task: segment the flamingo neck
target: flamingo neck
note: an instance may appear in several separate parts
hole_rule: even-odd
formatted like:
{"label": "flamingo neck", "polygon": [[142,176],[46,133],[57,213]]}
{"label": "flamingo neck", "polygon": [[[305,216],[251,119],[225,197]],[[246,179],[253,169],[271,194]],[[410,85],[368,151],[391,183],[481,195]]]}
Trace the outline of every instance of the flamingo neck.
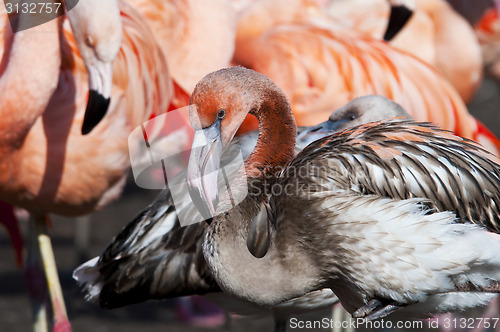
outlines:
{"label": "flamingo neck", "polygon": [[[27,134],[39,116],[43,114],[57,86],[59,79],[59,71],[61,62],[59,26],[61,19],[55,19],[38,26],[14,33],[9,25],[5,28],[4,43],[4,49],[0,66],[0,119],[0,147],[15,148],[20,148]],[[17,20],[29,19],[29,17],[20,15]]]}
{"label": "flamingo neck", "polygon": [[[286,227],[278,227],[272,230],[271,246],[265,256],[257,259],[249,252],[246,242],[248,238],[250,224],[260,211],[262,197],[265,193],[268,182],[274,182],[277,172],[293,159],[296,131],[296,125],[288,103],[283,93],[276,91],[261,99],[260,107],[255,107],[251,114],[255,115],[259,121],[259,136],[255,149],[246,161],[247,183],[239,183],[248,186],[249,193],[242,202],[227,212],[214,218],[206,236],[203,249],[205,258],[220,286],[226,291],[242,299],[265,306],[273,305],[319,288],[318,272],[307,253],[300,250],[292,252],[281,239],[289,239],[295,235]],[[226,197],[219,205],[228,204]]]}
{"label": "flamingo neck", "polygon": [[249,113],[257,117],[259,124],[259,136],[255,147],[253,151],[247,159],[245,165],[247,175],[251,177],[262,177],[268,174],[273,174],[281,170],[287,163],[293,159],[297,127],[290,107],[284,94],[279,91],[270,91],[259,108]]}

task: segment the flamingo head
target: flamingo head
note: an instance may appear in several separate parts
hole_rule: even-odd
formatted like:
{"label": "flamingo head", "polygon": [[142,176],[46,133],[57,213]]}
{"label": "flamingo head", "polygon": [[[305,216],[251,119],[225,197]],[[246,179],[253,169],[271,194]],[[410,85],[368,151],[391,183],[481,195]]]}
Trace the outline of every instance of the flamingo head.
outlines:
{"label": "flamingo head", "polygon": [[112,84],[112,64],[117,55],[121,45],[122,35],[122,24],[118,2],[117,0],[87,0],[81,1],[67,13],[77,45],[87,70],[89,79],[89,97],[82,128],[82,134],[88,134],[101,120],[104,116],[110,103]]}
{"label": "flamingo head", "polygon": [[218,200],[217,177],[222,154],[249,113],[256,116],[264,101],[261,93],[271,86],[276,90],[280,90],[267,77],[252,70],[240,67],[232,67],[208,74],[196,86],[191,97],[190,114],[191,125],[195,131],[188,167],[187,179],[190,195],[201,214],[207,219],[215,215]]}

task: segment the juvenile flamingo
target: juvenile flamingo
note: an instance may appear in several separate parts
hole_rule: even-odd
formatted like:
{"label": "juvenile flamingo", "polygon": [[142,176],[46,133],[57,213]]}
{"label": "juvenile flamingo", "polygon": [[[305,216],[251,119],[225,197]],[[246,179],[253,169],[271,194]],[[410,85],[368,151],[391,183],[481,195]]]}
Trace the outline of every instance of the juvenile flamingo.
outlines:
{"label": "juvenile flamingo", "polygon": [[[196,130],[193,143],[210,133],[210,143],[190,157],[187,178],[191,193],[203,198],[202,209],[216,212],[203,242],[203,253],[211,272],[222,290],[238,298],[261,305],[271,306],[318,289],[331,288],[344,306],[354,317],[381,318],[399,309],[413,315],[426,315],[484,305],[500,291],[500,260],[497,254],[500,249],[500,167],[493,156],[474,143],[425,123],[409,121],[368,123],[315,141],[293,158],[296,127],[291,109],[283,92],[265,76],[244,68],[230,68],[207,75],[196,87],[192,96],[190,112]],[[220,162],[218,146],[224,151],[249,112],[259,119],[260,132],[256,147],[245,163],[245,176],[236,184],[249,190],[245,200],[232,209],[230,193],[218,193],[203,165]],[[265,189],[269,183],[280,186],[290,186],[287,195],[274,194]]]}
{"label": "juvenile flamingo", "polygon": [[[266,313],[264,309],[246,305],[225,296],[217,285],[210,272],[202,255],[202,242],[207,230],[207,223],[198,223],[182,227],[177,214],[179,207],[174,206],[170,190],[166,189],[146,208],[120,232],[101,255],[87,262],[75,270],[74,277],[83,288],[89,301],[96,301],[104,308],[115,308],[151,299],[161,299],[185,295],[204,294],[231,313],[246,314]],[[347,127],[382,119],[394,117],[408,117],[407,113],[395,103],[384,99],[380,102],[381,97],[369,96],[355,99],[331,115],[328,121],[311,128],[299,128],[295,150],[295,154],[299,153],[304,147],[315,140]],[[276,331],[285,330],[288,316],[293,313],[298,313],[330,306],[336,302],[336,298],[330,290],[324,289],[276,306],[272,309],[276,324]],[[244,158],[248,157],[255,146],[258,132],[254,131],[237,137],[232,143],[232,148],[241,149]]]}
{"label": "juvenile flamingo", "polygon": [[[171,85],[164,60],[147,26],[132,8],[122,4],[120,13],[117,0],[105,1],[80,1],[69,16],[75,33],[74,37],[67,20],[62,17],[33,28],[15,33],[11,30],[4,7],[1,8],[0,25],[5,42],[0,45],[2,60],[0,86],[0,110],[2,117],[0,128],[0,188],[0,200],[25,208],[31,213],[33,221],[31,229],[37,233],[32,239],[30,252],[35,256],[39,244],[53,306],[55,330],[65,330],[69,327],[49,239],[46,233],[45,217],[49,212],[71,216],[84,214],[100,208],[117,197],[122,188],[129,163],[127,138],[130,131],[149,117],[152,112],[159,113],[166,111],[171,93]],[[90,81],[110,90],[111,98],[106,117],[86,137],[81,134],[89,91],[89,80],[85,66],[90,73]],[[110,64],[115,56],[112,86],[110,71],[100,69],[100,62]],[[93,120],[83,131],[91,130],[99,121]],[[42,319],[45,314],[42,306],[36,316]],[[11,19],[25,20],[31,17],[19,15]]]}

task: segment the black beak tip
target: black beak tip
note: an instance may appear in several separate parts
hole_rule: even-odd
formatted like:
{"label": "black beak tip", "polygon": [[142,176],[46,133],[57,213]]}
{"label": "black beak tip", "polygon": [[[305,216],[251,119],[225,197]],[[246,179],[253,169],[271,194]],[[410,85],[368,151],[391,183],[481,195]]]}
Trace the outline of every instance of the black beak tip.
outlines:
{"label": "black beak tip", "polygon": [[391,41],[400,31],[411,17],[413,13],[408,7],[402,5],[398,6],[392,6],[388,25],[387,29],[384,35],[384,41]]}
{"label": "black beak tip", "polygon": [[342,120],[330,120],[326,121],[324,128],[328,131],[333,133],[338,131],[343,122]]}
{"label": "black beak tip", "polygon": [[110,102],[110,98],[106,98],[96,90],[89,90],[89,96],[82,127],[82,135],[86,135],[90,133],[94,128],[102,119],[105,115],[109,106]]}
{"label": "black beak tip", "polygon": [[324,136],[331,134],[337,131],[339,126],[342,124],[337,120],[327,120],[327,121],[318,125],[305,130],[302,134],[309,135],[320,134],[320,135],[324,133],[323,137]]}

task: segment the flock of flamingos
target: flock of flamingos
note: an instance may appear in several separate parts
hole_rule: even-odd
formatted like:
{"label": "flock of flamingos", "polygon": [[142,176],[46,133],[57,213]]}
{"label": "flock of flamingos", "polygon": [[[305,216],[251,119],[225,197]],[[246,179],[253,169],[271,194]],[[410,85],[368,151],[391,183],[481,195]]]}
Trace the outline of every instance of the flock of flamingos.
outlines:
{"label": "flock of flamingos", "polygon": [[[108,309],[153,299],[205,294],[228,310],[242,306],[249,311],[273,312],[277,331],[286,331],[288,315],[340,303],[355,318],[377,319],[397,311],[416,318],[488,304],[500,290],[500,160],[500,141],[466,109],[481,83],[484,70],[500,79],[500,33],[499,8],[493,2],[472,25],[443,0],[81,0],[68,14],[26,30],[13,33],[12,24],[20,24],[28,16],[10,15],[1,7],[0,82],[0,220],[9,232],[19,263],[23,264],[21,239],[13,206],[30,212],[30,234],[24,272],[36,287],[30,287],[35,331],[71,331],[47,230],[50,213],[71,216],[88,214],[119,198],[130,167],[128,136],[137,127],[156,116],[191,104],[190,111],[166,113],[169,126],[193,126],[192,143],[203,142],[207,147],[192,151],[186,165],[187,196],[202,202],[198,208],[207,221],[182,227],[177,214],[191,212],[175,205],[169,188],[127,224],[101,255],[77,268],[74,275],[87,298]],[[227,150],[242,149],[246,177],[235,185],[249,189],[248,197],[231,209],[232,196],[217,189],[217,172],[208,173],[206,165],[219,165]],[[261,191],[269,183],[289,188],[316,188],[299,194],[278,195]],[[390,19],[398,28],[384,41]],[[289,170],[306,169],[308,173],[300,177]],[[40,299],[48,290],[50,303]]]}

